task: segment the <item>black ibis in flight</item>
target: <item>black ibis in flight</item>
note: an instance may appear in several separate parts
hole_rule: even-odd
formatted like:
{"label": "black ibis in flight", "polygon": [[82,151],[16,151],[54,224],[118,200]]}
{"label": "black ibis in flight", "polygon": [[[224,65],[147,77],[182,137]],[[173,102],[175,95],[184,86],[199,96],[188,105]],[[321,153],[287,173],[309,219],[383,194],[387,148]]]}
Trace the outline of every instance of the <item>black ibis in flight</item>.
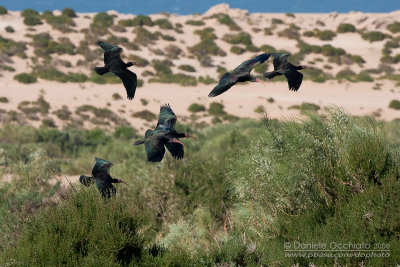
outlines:
{"label": "black ibis in flight", "polygon": [[134,142],[134,145],[139,145],[144,144],[147,156],[149,162],[159,162],[163,159],[165,152],[165,146],[175,159],[182,159],[184,156],[184,144],[178,139],[181,138],[190,137],[195,139],[197,138],[193,136],[185,133],[179,133],[174,129],[177,118],[175,114],[172,110],[169,104],[165,104],[160,107],[159,119],[155,130],[148,129],[145,134],[145,139]]}
{"label": "black ibis in flight", "polygon": [[246,61],[242,63],[231,72],[232,73],[227,72],[220,78],[219,83],[208,95],[210,97],[214,97],[219,95],[223,93],[229,89],[238,82],[248,82],[246,81],[255,82],[259,82],[264,83],[260,79],[250,75],[251,70],[260,64],[264,63],[270,56],[270,53],[263,53],[252,59]]}
{"label": "black ibis in flight", "polygon": [[291,54],[281,53],[272,53],[274,69],[274,71],[270,72],[266,72],[262,74],[266,78],[271,79],[279,75],[284,75],[288,82],[289,90],[296,91],[300,88],[303,78],[303,74],[298,71],[300,70],[309,68],[307,66],[303,65],[296,66],[289,62],[289,58],[291,57]]}
{"label": "black ibis in flight", "polygon": [[84,185],[88,187],[91,183],[95,183],[99,191],[102,195],[104,197],[110,198],[111,196],[116,194],[116,188],[111,183],[125,183],[120,179],[116,179],[112,178],[109,172],[111,167],[114,165],[110,162],[99,158],[95,158],[96,162],[92,170],[92,177],[81,175],[79,181]]}
{"label": "black ibis in flight", "polygon": [[104,61],[105,67],[95,67],[96,74],[103,75],[107,73],[111,72],[117,76],[121,79],[126,90],[128,99],[132,100],[134,97],[137,85],[137,75],[129,70],[127,68],[136,64],[135,62],[130,62],[126,63],[122,61],[120,55],[123,50],[121,47],[114,45],[109,44],[99,40],[95,43],[98,45],[104,50]]}

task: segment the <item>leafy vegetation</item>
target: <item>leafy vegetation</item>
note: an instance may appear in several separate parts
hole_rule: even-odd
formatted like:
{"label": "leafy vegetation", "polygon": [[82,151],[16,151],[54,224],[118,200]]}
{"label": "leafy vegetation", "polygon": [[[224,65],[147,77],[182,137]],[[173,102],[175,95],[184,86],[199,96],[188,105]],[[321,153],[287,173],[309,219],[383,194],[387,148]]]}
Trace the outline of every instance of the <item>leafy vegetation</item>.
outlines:
{"label": "leafy vegetation", "polygon": [[8,13],[7,9],[3,6],[0,6],[0,15],[3,15]]}
{"label": "leafy vegetation", "polygon": [[219,13],[220,14],[215,14],[212,16],[210,17],[215,18],[217,18],[218,22],[220,23],[228,26],[230,30],[235,31],[240,31],[241,29],[227,14]]}
{"label": "leafy vegetation", "polygon": [[178,66],[178,69],[188,72],[196,72],[196,70],[193,66],[185,64]]}
{"label": "leafy vegetation", "polygon": [[206,109],[204,105],[196,103],[192,103],[188,108],[188,111],[195,113],[199,112],[206,111]]}
{"label": "leafy vegetation", "polygon": [[337,29],[337,33],[342,33],[355,32],[356,30],[355,26],[349,23],[342,23],[338,25]]}
{"label": "leafy vegetation", "polygon": [[149,16],[141,15],[137,15],[135,18],[131,19],[123,20],[121,20],[117,23],[119,24],[126,27],[133,26],[150,26],[150,27],[154,25],[154,23],[150,17]]}
{"label": "leafy vegetation", "polygon": [[395,109],[396,110],[400,110],[400,101],[395,99],[393,100],[391,100],[389,104],[389,108]]}
{"label": "leafy vegetation", "polygon": [[386,26],[387,30],[388,30],[393,33],[397,33],[400,32],[400,22],[396,21],[396,22],[390,24]]}
{"label": "leafy vegetation", "polygon": [[200,20],[189,20],[185,22],[185,24],[189,25],[198,26],[202,26],[206,24],[202,21]]}
{"label": "leafy vegetation", "polygon": [[365,40],[369,41],[370,42],[382,41],[383,40],[387,37],[384,33],[377,31],[372,31],[368,32],[365,32],[361,34],[361,37]]}
{"label": "leafy vegetation", "polygon": [[108,28],[112,26],[114,22],[114,18],[113,16],[108,14],[105,12],[100,12],[95,15],[91,24],[90,25],[91,30],[97,35],[103,36],[104,35],[108,33]]}
{"label": "leafy vegetation", "polygon": [[40,15],[36,10],[30,9],[29,8],[22,11],[21,14],[24,18],[24,24],[28,25],[29,26],[39,25],[42,24],[40,17]]}
{"label": "leafy vegetation", "polygon": [[154,20],[154,24],[158,26],[162,29],[173,29],[173,25],[171,23],[168,19],[159,19],[155,21]]}
{"label": "leafy vegetation", "polygon": [[[0,128],[0,163],[17,173],[19,178],[1,185],[0,208],[3,215],[0,222],[0,264],[5,265],[17,258],[20,265],[58,265],[61,261],[68,265],[84,265],[89,264],[109,266],[127,265],[154,266],[212,266],[217,265],[266,266],[278,262],[283,266],[303,265],[330,266],[336,264],[346,265],[391,266],[399,262],[398,222],[400,218],[396,210],[399,205],[399,165],[396,159],[399,152],[398,146],[392,143],[399,136],[388,137],[391,129],[398,128],[398,123],[382,124],[368,118],[351,118],[339,110],[323,119],[313,115],[301,122],[256,121],[244,120],[229,124],[220,124],[200,130],[192,129],[199,138],[198,144],[185,139],[185,162],[173,160],[168,154],[161,164],[148,165],[143,148],[133,149],[130,142],[136,137],[133,128],[122,127],[109,134],[100,129],[86,130],[39,128],[7,126]],[[91,172],[94,156],[105,154],[115,165],[111,171],[112,175],[124,180],[132,186],[118,185],[117,198],[103,200],[94,187],[85,188],[77,184],[66,193],[59,190],[59,185],[50,185],[49,180],[60,170],[78,174]],[[328,244],[332,242],[376,244],[383,243],[390,245],[390,257],[350,258],[322,258],[285,257],[283,242],[309,243],[315,240]],[[55,193],[62,194],[58,204],[46,204],[43,200],[53,197]]]}
{"label": "leafy vegetation", "polygon": [[35,83],[37,80],[38,79],[34,76],[30,74],[26,73],[21,73],[14,76],[14,79],[22,83],[28,84]]}

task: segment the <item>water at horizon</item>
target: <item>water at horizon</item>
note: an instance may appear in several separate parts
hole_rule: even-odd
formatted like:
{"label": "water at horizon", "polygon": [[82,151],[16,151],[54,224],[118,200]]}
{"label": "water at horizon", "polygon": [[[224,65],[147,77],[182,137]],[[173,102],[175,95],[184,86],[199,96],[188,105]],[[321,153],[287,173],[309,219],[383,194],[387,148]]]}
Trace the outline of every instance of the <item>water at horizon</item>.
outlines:
{"label": "water at horizon", "polygon": [[65,1],[45,0],[12,0],[0,0],[0,6],[4,6],[10,10],[22,10],[27,8],[31,8],[41,12],[47,10],[63,9],[65,7],[73,8],[77,12],[97,12],[111,10],[115,10],[121,13],[144,14],[153,14],[162,12],[175,13],[184,15],[198,13],[203,13],[208,10],[211,6],[222,3],[228,3],[231,8],[237,8],[246,9],[251,13],[265,12],[284,13],[288,12],[297,13],[327,13],[331,12],[346,13],[352,11],[356,11],[380,13],[395,11],[400,9],[400,0],[338,0],[334,1],[326,0],[285,0],[275,1],[241,0],[220,1],[210,0],[195,1],[185,0],[149,0],[145,1],[131,0],[116,0],[112,1],[106,0],[85,0],[69,0]]}

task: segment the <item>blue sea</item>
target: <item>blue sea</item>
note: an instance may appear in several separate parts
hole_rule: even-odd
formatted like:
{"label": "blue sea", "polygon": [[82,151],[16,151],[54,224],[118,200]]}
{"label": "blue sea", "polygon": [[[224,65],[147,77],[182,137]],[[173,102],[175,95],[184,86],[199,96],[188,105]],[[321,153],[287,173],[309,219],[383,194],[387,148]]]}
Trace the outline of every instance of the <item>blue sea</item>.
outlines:
{"label": "blue sea", "polygon": [[216,1],[212,0],[199,0],[195,1],[187,0],[107,0],[70,0],[66,1],[48,0],[0,0],[0,5],[5,7],[10,10],[22,10],[27,8],[31,8],[40,11],[60,9],[67,7],[73,8],[76,12],[97,12],[111,10],[116,10],[121,13],[144,14],[151,14],[163,12],[182,14],[205,13],[211,6],[222,3],[227,3],[233,8],[237,8],[246,9],[251,12],[274,12],[283,13],[290,12],[294,13],[298,12],[305,13],[327,13],[335,11],[341,13],[345,13],[351,11],[374,12],[378,13],[395,11],[400,9],[400,0],[316,0],[279,0],[275,1],[245,0]]}

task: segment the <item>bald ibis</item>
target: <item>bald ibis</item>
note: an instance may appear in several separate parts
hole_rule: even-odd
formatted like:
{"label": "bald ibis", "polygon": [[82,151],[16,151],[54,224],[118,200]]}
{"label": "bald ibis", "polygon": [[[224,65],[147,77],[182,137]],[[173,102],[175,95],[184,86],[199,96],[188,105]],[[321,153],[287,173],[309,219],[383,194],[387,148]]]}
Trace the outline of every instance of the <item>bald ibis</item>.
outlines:
{"label": "bald ibis", "polygon": [[219,83],[208,95],[210,97],[214,97],[219,95],[223,93],[229,89],[238,82],[248,82],[246,81],[255,82],[262,82],[261,80],[255,77],[250,75],[252,69],[266,61],[270,57],[271,53],[263,53],[252,59],[246,61],[242,63],[232,71],[232,73],[227,72],[220,78]]}
{"label": "bald ibis", "polygon": [[272,53],[274,69],[274,71],[270,72],[266,72],[262,74],[266,78],[271,79],[279,75],[284,75],[288,81],[289,89],[293,91],[297,91],[301,85],[303,77],[303,74],[297,70],[306,69],[309,67],[302,65],[296,66],[289,62],[289,58],[291,57],[291,54],[279,53]]}
{"label": "bald ibis", "polygon": [[174,129],[177,118],[175,114],[172,110],[169,104],[165,104],[160,107],[160,113],[158,122],[155,130],[148,129],[145,134],[145,139],[134,142],[134,145],[139,145],[144,144],[147,156],[149,162],[159,162],[163,159],[165,152],[165,146],[175,159],[182,159],[184,156],[184,146],[182,142],[178,139],[181,138],[190,137],[195,139],[197,138],[193,136],[185,133],[179,133]]}
{"label": "bald ibis", "polygon": [[127,93],[127,98],[131,100],[133,99],[135,94],[137,83],[137,78],[136,74],[127,69],[127,68],[136,64],[135,62],[131,62],[125,63],[121,60],[120,55],[123,50],[121,47],[114,45],[108,44],[99,40],[95,43],[98,45],[104,50],[104,61],[105,67],[95,67],[96,74],[103,75],[109,72],[113,73],[121,79],[123,83]]}
{"label": "bald ibis", "polygon": [[84,185],[88,187],[91,183],[95,183],[99,192],[106,198],[110,198],[111,196],[116,194],[116,188],[111,183],[126,183],[119,179],[115,179],[111,177],[109,172],[110,168],[114,165],[110,162],[99,158],[95,158],[96,162],[92,170],[92,177],[81,175],[79,181]]}

